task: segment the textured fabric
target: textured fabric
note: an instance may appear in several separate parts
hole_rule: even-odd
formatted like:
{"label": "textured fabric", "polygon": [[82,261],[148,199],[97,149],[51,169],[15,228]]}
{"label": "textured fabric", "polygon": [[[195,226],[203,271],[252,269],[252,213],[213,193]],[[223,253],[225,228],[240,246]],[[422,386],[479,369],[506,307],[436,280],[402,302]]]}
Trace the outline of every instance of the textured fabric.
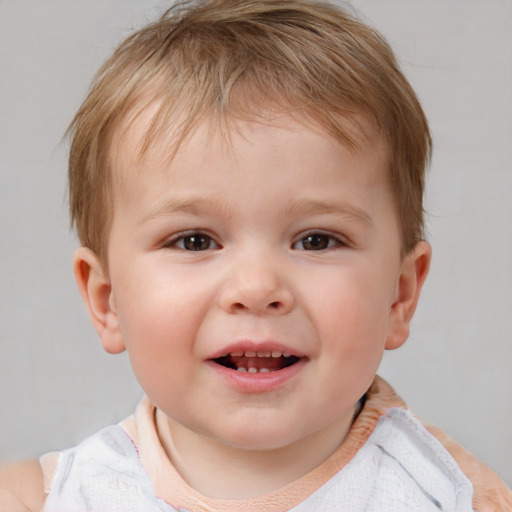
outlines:
{"label": "textured fabric", "polygon": [[57,468],[42,511],[56,512],[171,512],[176,510],[163,501],[155,497],[149,476],[142,466],[135,445],[120,426],[110,426],[100,431],[73,449],[64,451],[60,455]]}
{"label": "textured fabric", "polygon": [[454,458],[463,472],[472,483],[474,488],[473,508],[479,512],[512,512],[512,492],[507,486],[496,474],[464,448],[450,438],[440,429],[436,427],[428,425],[427,428],[445,447]]}
{"label": "textured fabric", "polygon": [[[325,463],[299,480],[271,494],[246,500],[225,500],[208,498],[189,487],[175,470],[164,452],[160,439],[167,434],[165,416],[144,399],[137,409],[135,416],[122,423],[123,428],[116,426],[104,429],[78,446],[61,454],[55,475],[47,475],[50,489],[43,512],[118,512],[190,510],[194,512],[213,511],[303,512],[320,511],[371,512],[402,511],[472,511],[472,486],[448,451],[409,411],[384,381],[377,379],[369,391],[366,403],[342,445]],[[473,497],[473,507],[482,512],[511,510],[512,498],[506,487],[488,468],[481,467],[472,476],[476,478],[478,494]],[[475,460],[467,453],[465,461]],[[483,475],[486,485],[479,485]]]}

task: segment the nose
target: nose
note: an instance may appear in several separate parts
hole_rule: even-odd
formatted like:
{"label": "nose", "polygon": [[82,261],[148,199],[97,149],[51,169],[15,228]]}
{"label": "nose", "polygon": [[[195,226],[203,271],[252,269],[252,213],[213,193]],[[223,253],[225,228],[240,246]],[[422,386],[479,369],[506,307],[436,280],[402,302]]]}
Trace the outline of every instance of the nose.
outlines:
{"label": "nose", "polygon": [[230,267],[225,285],[222,290],[220,300],[221,307],[227,312],[232,314],[236,313],[247,312],[258,315],[286,315],[294,308],[294,296],[277,264],[261,256],[257,262],[254,258],[246,259]]}

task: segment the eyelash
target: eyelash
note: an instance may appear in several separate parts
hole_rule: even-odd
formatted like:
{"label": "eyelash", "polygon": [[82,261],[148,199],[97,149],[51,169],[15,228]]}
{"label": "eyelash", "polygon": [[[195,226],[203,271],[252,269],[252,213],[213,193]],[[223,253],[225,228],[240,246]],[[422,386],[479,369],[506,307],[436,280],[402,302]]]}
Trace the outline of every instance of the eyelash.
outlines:
{"label": "eyelash", "polygon": [[313,231],[302,236],[301,239],[294,243],[292,246],[294,248],[301,243],[306,243],[316,245],[322,245],[321,242],[327,242],[327,246],[322,246],[318,248],[301,249],[307,251],[323,251],[340,247],[345,247],[349,244],[337,237],[326,233]]}
{"label": "eyelash", "polygon": [[[189,252],[202,252],[208,250],[217,249],[222,247],[209,235],[200,231],[182,232],[164,244],[165,248],[177,249]],[[347,246],[347,243],[332,235],[320,232],[311,232],[304,235],[297,241],[292,244],[292,249],[298,249],[298,244],[310,244],[310,249],[303,248],[304,251],[323,251],[334,248]],[[187,242],[189,242],[193,245],[187,247]]]}
{"label": "eyelash", "polygon": [[[177,249],[182,250],[188,252],[201,252],[213,249],[220,248],[220,245],[209,235],[203,232],[199,231],[190,231],[181,233],[169,240],[164,243],[164,248]],[[199,248],[195,249],[186,247],[187,240],[191,241],[192,244],[196,243],[193,240],[194,237],[201,238],[206,242],[208,242],[209,247],[203,248]],[[213,242],[214,247],[210,247]]]}

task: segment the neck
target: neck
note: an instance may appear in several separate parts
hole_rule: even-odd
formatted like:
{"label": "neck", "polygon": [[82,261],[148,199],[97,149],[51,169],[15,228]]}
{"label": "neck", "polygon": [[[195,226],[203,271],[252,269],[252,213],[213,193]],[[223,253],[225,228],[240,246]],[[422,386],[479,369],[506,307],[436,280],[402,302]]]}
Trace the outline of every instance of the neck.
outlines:
{"label": "neck", "polygon": [[215,498],[230,499],[244,499],[271,493],[299,479],[319,466],[333,454],[345,438],[351,425],[355,411],[351,410],[346,415],[325,427],[321,430],[288,445],[272,449],[256,450],[234,447],[216,439],[194,432],[168,418],[167,432],[162,432],[167,425],[158,428],[164,449],[176,469],[188,484],[203,495]]}

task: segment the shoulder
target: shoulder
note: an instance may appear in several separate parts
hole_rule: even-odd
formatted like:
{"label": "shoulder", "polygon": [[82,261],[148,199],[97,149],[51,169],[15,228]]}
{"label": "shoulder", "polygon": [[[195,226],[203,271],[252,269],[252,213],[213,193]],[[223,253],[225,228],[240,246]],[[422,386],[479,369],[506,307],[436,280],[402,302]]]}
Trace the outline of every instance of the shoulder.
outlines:
{"label": "shoulder", "polygon": [[[502,480],[488,467],[466,450],[446,435],[441,429],[424,423],[411,413],[404,402],[399,399],[389,384],[377,376],[368,393],[368,399],[364,409],[369,409],[371,414],[367,413],[373,420],[371,424],[372,430],[379,424],[378,430],[383,430],[375,436],[382,439],[381,435],[386,433],[390,436],[383,441],[386,446],[390,446],[390,440],[396,439],[400,440],[393,449],[402,456],[403,452],[410,443],[404,441],[411,439],[415,447],[414,451],[420,454],[430,453],[429,458],[435,455],[436,465],[441,464],[453,474],[458,472],[472,484],[472,508],[481,512],[501,512],[512,511],[512,492]],[[382,428],[387,423],[391,423],[394,427],[398,427],[398,436],[395,428]],[[418,460],[415,455],[413,459],[415,466]],[[397,408],[404,411],[390,412]],[[390,421],[390,416],[394,417],[394,421]],[[395,421],[400,418],[399,423]]]}
{"label": "shoulder", "polygon": [[376,488],[375,493],[380,499],[387,499],[391,494],[394,500],[402,505],[398,510],[404,510],[407,506],[409,510],[446,510],[455,511],[470,510],[473,492],[471,484],[455,461],[446,450],[407,409],[393,407],[380,417],[376,426],[362,450],[371,460],[373,465],[377,467],[375,481]]}
{"label": "shoulder", "polygon": [[464,448],[454,441],[445,433],[440,429],[430,425],[425,425],[428,430],[445,448],[455,460],[467,478],[471,481],[474,490],[473,503],[474,509],[480,512],[504,512],[512,510],[512,492],[498,475]]}
{"label": "shoulder", "polygon": [[121,473],[137,465],[138,455],[134,446],[130,439],[118,425],[104,428],[83,440],[77,445],[60,452],[53,452],[43,455],[40,460],[44,476],[44,482],[45,492],[51,496],[57,489],[69,489],[73,487],[77,489],[90,479],[103,478],[104,473],[114,474]]}
{"label": "shoulder", "polygon": [[43,475],[41,466],[37,460],[31,460],[0,467],[0,511],[18,512],[39,512],[42,507],[44,499],[43,486]]}
{"label": "shoulder", "polygon": [[[114,425],[103,429],[84,440],[75,447],[60,452],[57,463],[47,476],[45,485],[47,494],[45,505],[45,510],[83,511],[87,510],[118,511],[143,511],[162,510],[156,497],[150,477],[144,469],[133,441],[120,426]],[[46,459],[42,463],[47,474]],[[50,453],[50,459],[54,459],[54,455]],[[115,509],[111,508],[115,503]]]}

